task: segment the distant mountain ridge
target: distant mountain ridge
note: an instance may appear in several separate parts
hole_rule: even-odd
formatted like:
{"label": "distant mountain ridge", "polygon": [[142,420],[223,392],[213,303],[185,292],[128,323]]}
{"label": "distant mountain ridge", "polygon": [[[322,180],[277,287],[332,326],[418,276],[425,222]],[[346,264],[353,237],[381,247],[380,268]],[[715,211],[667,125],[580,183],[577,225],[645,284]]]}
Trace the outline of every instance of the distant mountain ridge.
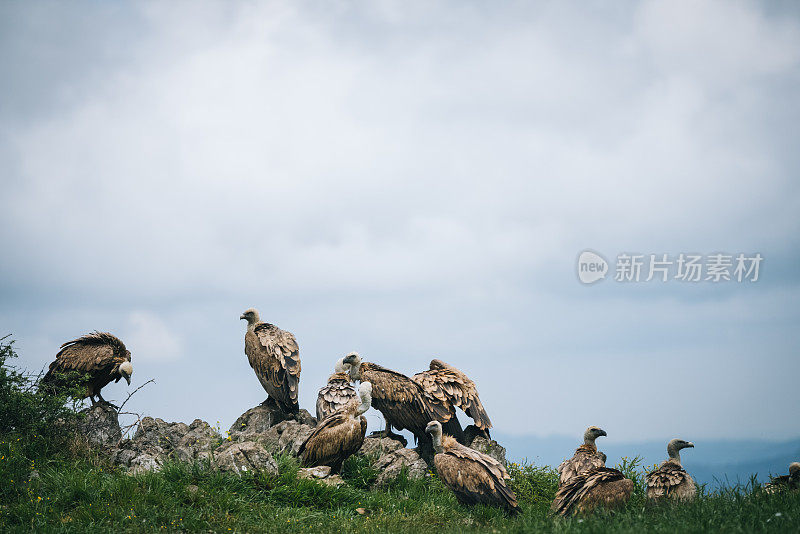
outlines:
{"label": "distant mountain ridge", "polygon": [[[788,440],[776,441],[751,439],[747,440],[693,440],[696,447],[682,452],[682,463],[699,484],[706,484],[711,488],[740,483],[747,483],[752,475],[756,475],[760,482],[769,481],[770,475],[787,474],[789,462],[800,461],[800,437]],[[513,436],[493,432],[491,436],[506,448],[509,461],[519,462],[523,460],[540,465],[556,466],[565,458],[570,457],[580,442],[580,438],[561,436]],[[623,456],[629,457],[640,456],[647,467],[661,462],[667,457],[666,446],[668,440],[618,443],[601,437],[597,442],[598,448],[608,455],[607,464],[611,466],[619,462]],[[680,436],[690,440],[691,436]]]}

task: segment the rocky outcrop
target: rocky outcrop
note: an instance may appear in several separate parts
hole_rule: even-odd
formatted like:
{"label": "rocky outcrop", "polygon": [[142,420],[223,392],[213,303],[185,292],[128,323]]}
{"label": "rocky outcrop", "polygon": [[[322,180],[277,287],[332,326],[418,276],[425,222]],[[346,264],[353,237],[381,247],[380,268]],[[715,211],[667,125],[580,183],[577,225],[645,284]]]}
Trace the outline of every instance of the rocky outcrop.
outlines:
{"label": "rocky outcrop", "polygon": [[127,467],[134,473],[150,470],[159,470],[166,459],[173,459],[184,461],[200,461],[208,459],[213,451],[223,439],[206,421],[197,419],[189,425],[182,423],[169,423],[157,418],[145,417],[141,421],[133,437],[121,442],[117,448],[111,451],[111,458],[114,463]]}
{"label": "rocky outcrop", "polygon": [[256,432],[244,431],[232,433],[230,435],[231,440],[237,442],[257,442],[261,444],[268,450],[274,454],[288,453],[293,455],[297,455],[298,450],[303,443],[313,431],[313,427],[293,420],[286,420],[273,426],[262,432]]}
{"label": "rocky outcrop", "polygon": [[380,457],[373,465],[375,469],[379,472],[375,485],[382,486],[395,479],[405,470],[409,479],[415,479],[422,478],[425,474],[428,468],[426,463],[414,449],[400,448],[396,450]]}
{"label": "rocky outcrop", "polygon": [[331,468],[328,466],[317,466],[319,467],[301,468],[298,472],[298,478],[303,479],[313,480],[322,484],[335,487],[341,486],[346,482],[337,474],[331,474]]}
{"label": "rocky outcrop", "polygon": [[122,435],[118,419],[118,413],[116,409],[109,404],[99,403],[81,413],[86,415],[79,421],[79,431],[84,435],[91,446],[104,448],[117,446],[121,439]]}
{"label": "rocky outcrop", "polygon": [[402,448],[401,443],[394,439],[390,438],[384,438],[366,437],[362,446],[356,454],[372,458],[377,459],[384,455],[399,449]]}
{"label": "rocky outcrop", "polygon": [[278,466],[272,455],[260,444],[253,442],[225,442],[214,452],[213,467],[222,471],[231,472],[241,475],[246,472],[264,472],[274,475],[278,475]]}
{"label": "rocky outcrop", "polygon": [[292,421],[312,427],[316,426],[317,420],[306,410],[300,410],[299,414],[288,415],[273,405],[262,404],[248,410],[240,416],[227,432],[234,441],[245,436],[265,433],[271,428],[285,421]]}

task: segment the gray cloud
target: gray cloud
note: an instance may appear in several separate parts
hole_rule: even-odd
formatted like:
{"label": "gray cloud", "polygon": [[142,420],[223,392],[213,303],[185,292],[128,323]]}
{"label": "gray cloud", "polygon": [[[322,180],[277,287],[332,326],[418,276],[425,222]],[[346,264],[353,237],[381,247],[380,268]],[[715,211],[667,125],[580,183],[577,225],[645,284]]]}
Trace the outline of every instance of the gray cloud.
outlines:
{"label": "gray cloud", "polygon": [[[0,201],[0,242],[10,258],[0,264],[0,319],[17,337],[27,364],[44,365],[64,340],[96,328],[125,334],[140,381],[154,375],[159,383],[137,399],[142,409],[167,418],[221,420],[226,424],[263,396],[242,354],[241,310],[256,305],[266,319],[296,333],[303,357],[302,402],[308,407],[336,359],[349,349],[410,374],[435,355],[460,366],[475,378],[498,427],[506,432],[569,433],[588,424],[613,425],[618,437],[662,437],[680,425],[682,434],[725,437],[742,433],[789,437],[784,420],[798,408],[790,377],[797,372],[797,263],[798,205],[796,138],[800,29],[797,13],[746,2],[646,2],[610,7],[559,4],[486,6],[478,3],[262,4],[5,5],[0,63],[9,74],[2,86],[0,144],[4,194]],[[757,285],[578,285],[574,272],[575,254],[588,246],[604,253],[762,252],[765,272]],[[536,405],[536,414],[520,421],[520,410]]]}

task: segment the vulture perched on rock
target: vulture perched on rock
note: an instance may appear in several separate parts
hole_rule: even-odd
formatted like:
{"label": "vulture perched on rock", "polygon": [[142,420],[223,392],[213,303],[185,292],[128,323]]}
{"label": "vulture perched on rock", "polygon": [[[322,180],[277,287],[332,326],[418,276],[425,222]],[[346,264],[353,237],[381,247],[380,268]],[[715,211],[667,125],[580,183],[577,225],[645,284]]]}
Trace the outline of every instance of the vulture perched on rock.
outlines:
{"label": "vulture perched on rock", "polygon": [[245,338],[245,353],[258,379],[268,395],[265,405],[271,400],[276,403],[281,410],[289,415],[299,413],[298,390],[301,367],[298,346],[293,334],[268,323],[261,322],[258,311],[252,308],[245,311],[239,318],[248,322]]}
{"label": "vulture perched on rock", "polygon": [[324,465],[331,466],[331,473],[338,473],[341,469],[343,462],[350,456],[359,450],[363,444],[367,427],[367,420],[363,415],[371,406],[372,385],[368,382],[362,382],[359,387],[358,397],[353,399],[342,409],[328,416],[319,422],[311,434],[299,448],[298,454],[304,467],[314,467]]}
{"label": "vulture perched on rock", "polygon": [[110,333],[102,332],[94,332],[63,344],[56,356],[56,360],[50,364],[49,369],[41,382],[43,387],[54,392],[69,384],[71,374],[78,378],[87,389],[83,398],[89,397],[93,406],[98,402],[109,404],[101,395],[101,389],[113,380],[117,382],[123,377],[129,385],[133,370],[131,362],[131,354],[120,339]]}
{"label": "vulture perched on rock", "polygon": [[559,482],[562,485],[568,482],[574,477],[592,468],[599,468],[605,466],[605,455],[598,451],[594,441],[599,437],[608,435],[605,431],[595,426],[591,426],[584,432],[584,443],[577,448],[572,458],[564,461],[558,466]]}
{"label": "vulture perched on rock", "polygon": [[351,384],[349,373],[349,366],[343,363],[343,358],[337,361],[334,374],[329,377],[327,384],[319,390],[316,406],[316,417],[318,421],[322,421],[326,417],[331,414],[336,412],[357,396],[355,389]]}
{"label": "vulture perched on rock", "polygon": [[551,512],[559,515],[566,516],[576,512],[588,512],[599,506],[612,507],[623,504],[628,501],[632,494],[634,487],[634,482],[626,477],[618,470],[605,467],[593,467],[571,478],[567,483],[560,485],[551,507]]}
{"label": "vulture perched on rock", "polygon": [[441,422],[432,421],[426,426],[426,430],[431,436],[435,453],[434,462],[438,476],[447,487],[451,489],[460,503],[466,505],[485,504],[504,508],[509,514],[514,515],[520,512],[515,493],[508,487],[506,482],[510,477],[503,465],[492,457],[458,443],[454,438],[443,434]]}
{"label": "vulture perched on rock", "polygon": [[796,490],[800,489],[800,462],[792,462],[789,467],[789,475],[784,475],[774,478],[764,486],[764,491],[771,493],[775,493],[787,490]]}
{"label": "vulture perched on rock", "polygon": [[686,448],[694,448],[693,443],[678,439],[673,439],[666,445],[669,458],[653,471],[647,474],[647,497],[651,499],[666,498],[680,500],[692,500],[696,495],[696,488],[693,478],[682,468],[679,450]]}
{"label": "vulture perched on rock", "polygon": [[[434,398],[440,403],[448,407],[451,419],[457,420],[455,408],[459,408],[474,420],[475,426],[489,437],[489,429],[493,426],[481,402],[474,382],[461,371],[438,359],[434,359],[430,363],[429,369],[415,375],[411,378],[422,386],[427,395]],[[449,434],[447,427],[444,432]],[[457,438],[458,435],[450,434]]]}
{"label": "vulture perched on rock", "polygon": [[[403,374],[369,362],[362,362],[358,353],[350,353],[343,360],[344,364],[350,365],[350,380],[369,381],[372,385],[372,399],[373,407],[381,412],[386,422],[386,436],[400,441],[406,446],[406,439],[390,430],[394,428],[400,430],[406,429],[413,433],[420,446],[420,453],[429,463],[432,458],[432,448],[430,438],[425,429],[429,421],[434,420],[452,422],[448,407],[427,396],[420,385]],[[458,428],[459,434],[461,429],[459,424]]]}

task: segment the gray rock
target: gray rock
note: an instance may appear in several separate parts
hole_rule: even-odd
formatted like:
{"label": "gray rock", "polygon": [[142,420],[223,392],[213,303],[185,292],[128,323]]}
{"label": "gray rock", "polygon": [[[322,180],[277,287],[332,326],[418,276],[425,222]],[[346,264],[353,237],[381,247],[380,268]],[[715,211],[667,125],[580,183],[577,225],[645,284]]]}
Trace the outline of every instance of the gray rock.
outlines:
{"label": "gray rock", "polygon": [[407,469],[407,475],[409,479],[423,478],[428,468],[426,463],[415,450],[404,448],[400,448],[379,458],[373,467],[380,472],[374,485],[381,486],[397,478],[404,469]]}
{"label": "gray rock", "polygon": [[329,486],[338,487],[345,483],[343,479],[337,474],[331,475],[331,468],[328,466],[317,466],[319,467],[305,468],[301,468],[298,472],[298,478],[312,480]]}
{"label": "gray rock", "polygon": [[122,435],[119,423],[117,410],[113,407],[107,404],[97,404],[85,411],[85,417],[80,421],[79,426],[80,431],[84,435],[91,446],[100,448],[113,447],[120,442]]}
{"label": "gray rock", "polygon": [[274,475],[278,475],[278,465],[270,453],[260,444],[253,442],[225,442],[217,448],[213,455],[213,467],[220,470],[240,474],[244,472],[266,472]]}
{"label": "gray rock", "polygon": [[150,471],[156,472],[161,470],[163,461],[162,461],[161,457],[146,453],[142,453],[133,458],[130,463],[130,467],[127,473],[134,475]]}
{"label": "gray rock", "polygon": [[273,426],[265,432],[261,433],[241,433],[235,436],[234,441],[250,441],[257,442],[264,446],[266,449],[274,454],[278,454],[286,452],[295,455],[304,441],[313,431],[312,427],[293,420],[287,420]]}
{"label": "gray rock", "polygon": [[488,455],[495,459],[505,466],[506,463],[506,449],[498,444],[495,440],[490,440],[482,436],[476,436],[473,440],[470,446],[473,449]]}
{"label": "gray rock", "polygon": [[388,438],[382,438],[366,437],[362,446],[356,454],[376,459],[386,454],[402,448],[401,443],[394,439]]}
{"label": "gray rock", "polygon": [[266,433],[273,427],[283,422],[291,421],[310,426],[311,427],[316,426],[316,419],[310,415],[308,411],[303,409],[297,414],[290,415],[285,413],[272,404],[268,405],[262,404],[250,409],[240,416],[228,431],[230,436],[233,441],[246,441],[252,439],[253,436]]}

